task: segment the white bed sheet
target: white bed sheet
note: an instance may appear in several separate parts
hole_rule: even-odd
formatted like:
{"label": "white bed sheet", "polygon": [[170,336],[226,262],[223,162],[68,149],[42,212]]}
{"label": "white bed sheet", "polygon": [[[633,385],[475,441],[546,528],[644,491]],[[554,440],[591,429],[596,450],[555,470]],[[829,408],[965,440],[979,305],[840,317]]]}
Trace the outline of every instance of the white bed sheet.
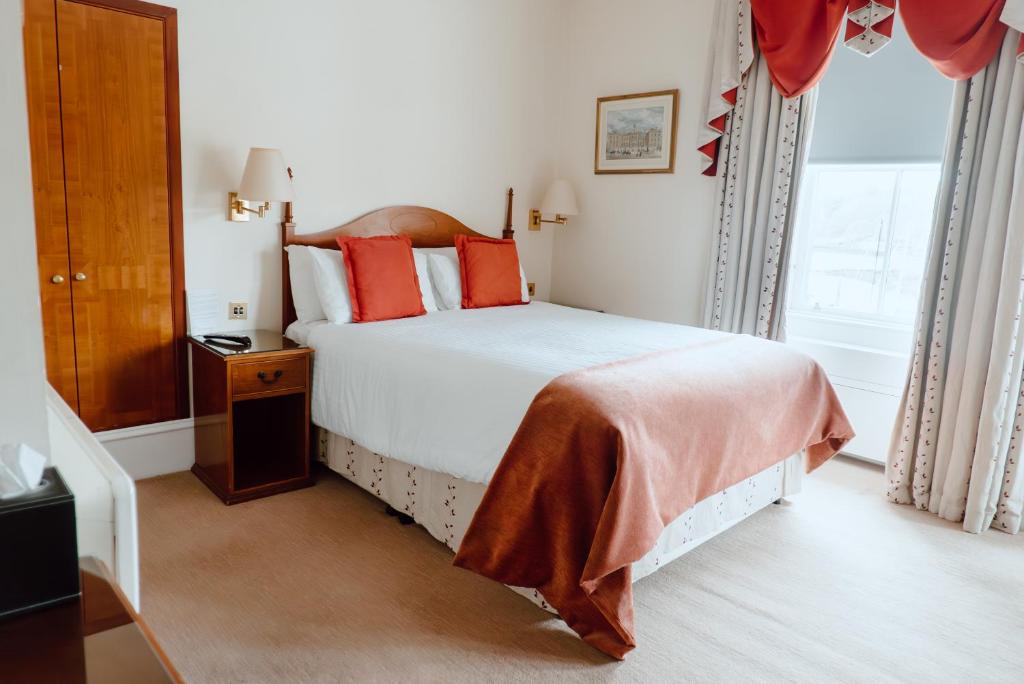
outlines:
{"label": "white bed sheet", "polygon": [[315,349],[312,406],[313,422],[335,433],[347,436],[373,452],[476,483],[488,483],[535,394],[559,374],[658,350],[689,346],[728,334],[693,327],[639,320],[537,302],[528,305],[469,310],[449,310],[418,317],[362,324],[312,326],[305,330],[308,345]]}

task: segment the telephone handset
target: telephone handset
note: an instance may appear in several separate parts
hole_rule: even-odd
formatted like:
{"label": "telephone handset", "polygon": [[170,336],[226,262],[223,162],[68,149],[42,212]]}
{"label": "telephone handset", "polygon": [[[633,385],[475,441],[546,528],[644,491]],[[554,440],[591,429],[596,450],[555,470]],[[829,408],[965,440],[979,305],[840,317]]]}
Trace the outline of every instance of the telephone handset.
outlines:
{"label": "telephone handset", "polygon": [[246,348],[252,347],[252,341],[250,337],[243,335],[219,334],[212,334],[204,335],[204,341],[210,343],[221,346],[236,346]]}

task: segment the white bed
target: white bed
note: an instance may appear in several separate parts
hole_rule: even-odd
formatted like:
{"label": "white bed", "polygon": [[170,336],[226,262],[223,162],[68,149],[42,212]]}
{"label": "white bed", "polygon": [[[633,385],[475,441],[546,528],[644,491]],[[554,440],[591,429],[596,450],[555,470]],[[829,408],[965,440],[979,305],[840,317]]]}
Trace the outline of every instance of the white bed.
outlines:
{"label": "white bed", "polygon": [[[536,302],[524,306],[442,311],[419,317],[365,324],[292,324],[286,334],[314,349],[313,422],[322,428],[321,456],[328,467],[409,516],[450,548],[456,551],[489,480],[534,396],[547,382],[565,372],[661,349],[685,347],[723,334],[706,330],[621,317]],[[799,491],[803,460],[797,455],[697,504],[666,528],[654,549],[634,565],[633,579],[639,579],[774,501]],[[520,592],[547,607],[533,589]]]}
{"label": "white bed", "polygon": [[[458,548],[489,481],[536,393],[553,378],[571,371],[659,350],[684,347],[724,335],[707,330],[620,317],[537,302],[526,305],[467,310],[447,308],[418,317],[359,324],[298,323],[298,302],[307,311],[321,309],[308,299],[315,283],[299,269],[293,282],[288,253],[282,254],[282,323],[289,337],[314,349],[312,419],[319,428],[319,454],[328,467],[410,517],[454,551]],[[649,553],[633,565],[633,580],[639,579],[780,498],[800,491],[804,456],[797,454],[699,502],[666,527]],[[394,206],[371,212],[337,228],[313,234],[296,234],[290,204],[286,204],[281,244],[334,249],[340,236],[399,235],[409,238],[416,249],[452,248],[455,235],[481,236],[448,214],[424,207]],[[512,193],[509,189],[504,238],[511,238]],[[548,609],[537,591],[513,588]]]}

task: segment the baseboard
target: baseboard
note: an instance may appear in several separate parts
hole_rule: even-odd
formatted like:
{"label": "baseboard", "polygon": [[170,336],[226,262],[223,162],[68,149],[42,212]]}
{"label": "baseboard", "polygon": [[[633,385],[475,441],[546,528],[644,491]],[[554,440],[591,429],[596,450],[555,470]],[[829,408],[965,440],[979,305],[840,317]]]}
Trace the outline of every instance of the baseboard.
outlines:
{"label": "baseboard", "polygon": [[96,437],[132,478],[136,480],[189,470],[194,462],[194,423],[191,418],[94,433]]}
{"label": "baseboard", "polygon": [[843,451],[840,451],[838,455],[849,459],[858,461],[867,464],[880,467],[884,469],[886,462],[877,458],[860,454]]}
{"label": "baseboard", "polygon": [[94,436],[102,443],[151,435],[185,429],[189,430],[193,429],[194,422],[192,418],[162,422],[105,431],[95,432]]}

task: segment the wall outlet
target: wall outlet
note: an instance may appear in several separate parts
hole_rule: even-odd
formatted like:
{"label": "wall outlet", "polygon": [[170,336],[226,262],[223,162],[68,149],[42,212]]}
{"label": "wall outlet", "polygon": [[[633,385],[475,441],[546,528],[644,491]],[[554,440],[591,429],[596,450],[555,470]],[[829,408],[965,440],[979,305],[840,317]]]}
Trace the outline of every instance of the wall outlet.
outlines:
{"label": "wall outlet", "polygon": [[248,307],[246,302],[229,302],[229,319],[234,320],[243,320],[247,319]]}
{"label": "wall outlet", "polygon": [[528,293],[530,297],[536,296],[535,295],[535,283],[533,282],[528,282],[527,285]]}

